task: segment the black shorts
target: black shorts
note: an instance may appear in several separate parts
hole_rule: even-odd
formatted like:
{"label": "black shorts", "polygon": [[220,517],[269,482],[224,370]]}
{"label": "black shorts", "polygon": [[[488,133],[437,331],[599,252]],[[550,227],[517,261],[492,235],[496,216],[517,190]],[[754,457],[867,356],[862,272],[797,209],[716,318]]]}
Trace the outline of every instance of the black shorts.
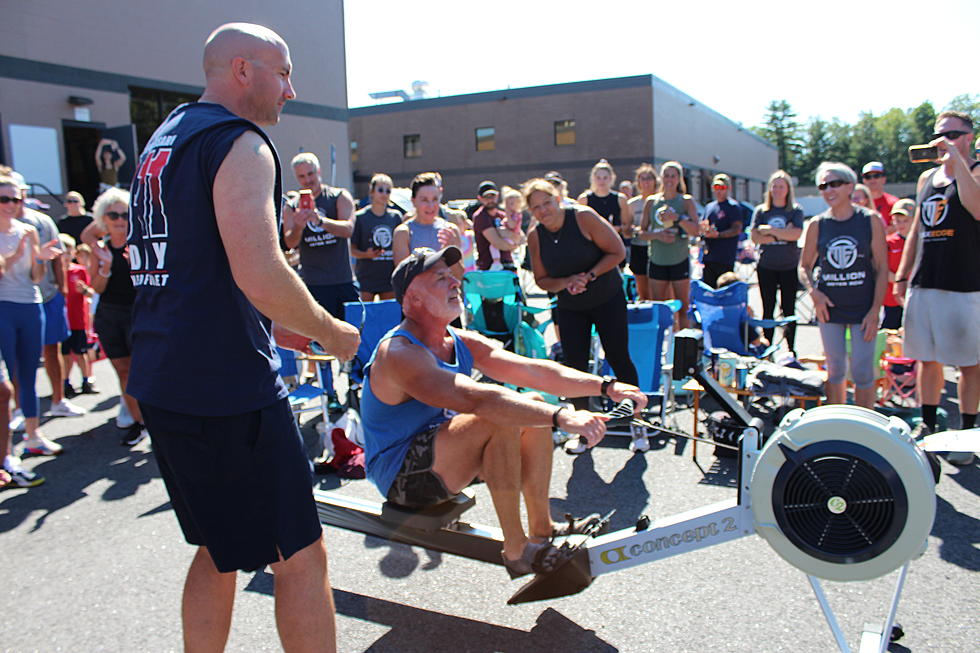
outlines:
{"label": "black shorts", "polygon": [[434,462],[434,444],[435,438],[442,424],[438,424],[420,432],[414,438],[402,465],[387,494],[387,499],[393,503],[412,508],[420,508],[437,504],[445,501],[454,496],[446,487],[441,478],[432,469]]}
{"label": "black shorts", "polygon": [[673,265],[658,265],[649,261],[647,275],[652,279],[660,281],[678,281],[690,278],[690,264],[689,260],[685,260]]}
{"label": "black shorts", "polygon": [[629,264],[634,276],[648,276],[648,265],[649,261],[648,254],[648,248],[646,244],[640,245],[633,244],[630,249],[629,256]]}
{"label": "black shorts", "polygon": [[81,355],[88,351],[90,347],[88,340],[87,334],[85,330],[71,330],[68,338],[61,343],[61,352],[63,355],[76,354]]}
{"label": "black shorts", "polygon": [[352,281],[333,285],[309,285],[308,290],[320,306],[326,310],[334,317],[340,320],[344,320],[344,302],[355,302],[359,300],[359,295]]}
{"label": "black shorts", "polygon": [[205,417],[177,413],[140,402],[144,420],[151,437],[154,452],[176,516],[188,543],[206,547],[218,571],[254,570],[290,556],[318,540],[322,531],[312,494],[312,471],[303,442],[285,398],[265,408],[233,416]]}
{"label": "black shorts", "polygon": [[105,355],[110,359],[125,358],[131,356],[132,348],[132,306],[117,305],[100,302],[97,308],[93,323],[96,332]]}

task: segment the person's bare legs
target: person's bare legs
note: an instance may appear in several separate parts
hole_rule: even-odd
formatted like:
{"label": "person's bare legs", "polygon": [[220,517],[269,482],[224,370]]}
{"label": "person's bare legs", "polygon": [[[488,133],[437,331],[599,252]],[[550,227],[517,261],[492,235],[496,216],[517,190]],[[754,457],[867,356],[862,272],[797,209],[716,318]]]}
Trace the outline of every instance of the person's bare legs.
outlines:
{"label": "person's bare legs", "polygon": [[336,649],[335,607],[328,577],[326,548],[322,537],[286,559],[273,564],[276,622],[283,650],[289,653],[333,653]]}
{"label": "person's bare legs", "polygon": [[131,357],[126,357],[109,359],[117,375],[119,381],[121,393],[121,398],[125,402],[130,414],[136,422],[142,423],[143,421],[141,412],[138,403],[135,398],[125,392],[128,381],[128,376],[130,368]]}
{"label": "person's bare legs", "polygon": [[874,385],[868,388],[855,388],[854,393],[854,401],[855,405],[867,408],[872,410],[877,397],[877,389]]}
{"label": "person's bare legs", "polygon": [[976,414],[980,405],[980,365],[974,365],[972,366],[960,367],[960,377],[958,387],[960,413]]}
{"label": "person's bare legs", "polygon": [[633,275],[636,281],[638,298],[642,301],[653,299],[650,289],[650,278],[644,275],[637,274]]}
{"label": "person's bare legs", "polygon": [[59,403],[64,399],[63,389],[63,367],[60,349],[60,344],[45,345],[43,347],[44,366],[52,388],[52,394],[51,401],[52,405]]}
{"label": "person's bare legs", "polygon": [[535,539],[547,539],[551,537],[553,527],[550,510],[549,495],[553,456],[553,444],[551,428],[526,428],[521,431],[521,456],[522,490],[528,517],[528,534]]}
{"label": "person's bare legs", "polygon": [[940,404],[942,390],[944,385],[943,370],[943,365],[935,361],[920,361],[918,375],[918,391],[920,404],[932,405],[936,405]]}
{"label": "person's bare legs", "polygon": [[504,556],[514,561],[522,556],[527,541],[520,516],[521,476],[521,437],[516,429],[503,427],[473,415],[457,415],[441,426],[435,438],[433,471],[440,477],[449,491],[458,493],[479,474],[488,485],[504,538]]}
{"label": "person's bare legs", "polygon": [[199,547],[192,562],[185,582],[182,603],[182,618],[184,634],[184,649],[186,653],[199,653],[220,652],[224,650],[230,629],[236,586],[237,572],[222,573],[217,570],[206,548]]}
{"label": "person's bare legs", "polygon": [[676,298],[681,301],[681,307],[676,316],[678,325],[680,329],[688,328],[689,324],[687,315],[690,303],[690,279],[685,279],[676,281],[669,282]]}
{"label": "person's bare legs", "polygon": [[824,385],[824,392],[827,404],[846,404],[846,382],[834,383],[826,382]]}

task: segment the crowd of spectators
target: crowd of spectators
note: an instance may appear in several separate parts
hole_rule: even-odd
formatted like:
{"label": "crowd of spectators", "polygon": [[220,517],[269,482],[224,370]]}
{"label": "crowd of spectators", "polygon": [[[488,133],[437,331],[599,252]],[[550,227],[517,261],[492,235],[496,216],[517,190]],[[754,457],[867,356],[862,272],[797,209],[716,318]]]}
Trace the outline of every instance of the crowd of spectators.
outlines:
{"label": "crowd of spectators", "polygon": [[[701,209],[687,188],[681,163],[643,164],[618,185],[614,167],[603,158],[591,170],[588,187],[572,201],[563,174],[552,170],[513,189],[485,179],[464,211],[444,204],[442,176],[436,172],[419,173],[411,182],[411,207],[407,212],[392,201],[393,179],[385,173],[374,174],[360,209],[349,191],[324,184],[316,155],[301,152],[290,163],[299,189],[284,196],[281,242],[318,304],[342,319],[344,302],[393,299],[391,271],[417,248],[457,245],[465,255],[453,268],[458,276],[469,270],[531,270],[536,285],[556,298],[555,333],[564,363],[583,371],[589,363],[591,333],[597,333],[612,371],[626,383],[636,383],[636,369],[628,354],[627,301],[680,299],[675,328],[688,326],[692,270],[710,287],[729,282],[746,239],[757,255],[755,274],[764,318],[794,315],[801,284],[812,300],[825,357],[827,400],[845,403],[848,373],[854,385],[853,403],[871,408],[876,403],[876,340],[880,329],[904,330],[907,354],[918,359],[924,424],[918,433],[935,431],[943,364],[959,367],[961,426],[973,426],[980,394],[980,355],[975,326],[980,320],[980,177],[969,116],[946,111],[938,117],[933,143],[940,149],[940,161],[920,178],[914,198],[900,198],[885,192],[886,172],[881,162],[867,162],[858,175],[844,162],[823,162],[814,181],[829,209],[807,220],[795,200],[794,180],[779,169],[768,178],[762,203],[753,210],[735,198],[731,177],[718,173],[711,181],[713,200]],[[133,291],[128,259],[129,195],[108,175],[90,214],[80,193],[71,190],[64,197],[65,214],[57,221],[27,205],[24,180],[8,168],[0,171],[0,448],[0,483],[29,487],[45,480],[24,468],[15,452],[57,456],[63,448],[42,432],[35,374],[42,360],[52,386],[49,416],[77,416],[87,412],[69,400],[79,394],[98,394],[91,367],[98,358],[107,356],[124,390],[129,372]],[[138,404],[123,391],[117,423],[123,445],[134,446],[146,436]],[[796,353],[796,323],[783,327],[785,348]],[[627,297],[622,273],[635,277],[635,296]],[[20,449],[12,447],[10,431],[27,433]],[[774,341],[774,329],[766,329],[760,340]],[[634,438],[634,449],[645,450],[646,443]],[[78,368],[78,384],[69,377]]]}

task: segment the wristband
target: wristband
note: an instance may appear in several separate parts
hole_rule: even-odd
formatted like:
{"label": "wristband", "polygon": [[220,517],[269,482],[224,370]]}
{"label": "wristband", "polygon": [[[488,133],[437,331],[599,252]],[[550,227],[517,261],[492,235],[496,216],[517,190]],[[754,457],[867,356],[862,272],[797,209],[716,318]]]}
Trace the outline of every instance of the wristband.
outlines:
{"label": "wristband", "polygon": [[616,382],[616,378],[609,376],[603,376],[600,388],[600,395],[603,396],[608,397],[608,390],[611,384]]}
{"label": "wristband", "polygon": [[559,429],[558,418],[559,413],[565,409],[565,406],[559,406],[552,415],[552,423],[554,428]]}

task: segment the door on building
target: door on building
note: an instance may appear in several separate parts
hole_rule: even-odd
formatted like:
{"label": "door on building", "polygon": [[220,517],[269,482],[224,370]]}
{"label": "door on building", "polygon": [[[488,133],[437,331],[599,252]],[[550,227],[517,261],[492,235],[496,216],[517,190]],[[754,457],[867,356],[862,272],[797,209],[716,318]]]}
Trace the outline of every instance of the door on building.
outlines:
{"label": "door on building", "polygon": [[96,162],[96,152],[101,143],[105,145],[104,138],[116,143],[125,158],[124,162],[118,170],[118,185],[124,188],[128,188],[135,170],[136,156],[135,128],[132,124],[109,128],[103,123],[83,122],[63,120],[63,130],[67,184],[67,189],[79,191],[85,199],[87,207],[91,207],[98,195],[101,181],[100,172]]}

